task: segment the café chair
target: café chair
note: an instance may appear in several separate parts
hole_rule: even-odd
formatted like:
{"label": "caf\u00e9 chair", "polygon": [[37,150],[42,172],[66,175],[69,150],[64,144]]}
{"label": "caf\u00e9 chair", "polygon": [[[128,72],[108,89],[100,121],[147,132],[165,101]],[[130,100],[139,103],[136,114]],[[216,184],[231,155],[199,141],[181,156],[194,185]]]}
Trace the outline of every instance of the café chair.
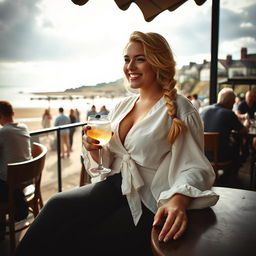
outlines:
{"label": "caf\u00e9 chair", "polygon": [[47,149],[44,145],[34,142],[32,145],[32,154],[33,158],[22,162],[10,163],[7,166],[7,181],[9,189],[8,194],[8,199],[9,199],[7,203],[0,203],[0,211],[3,216],[7,226],[9,227],[9,231],[4,233],[9,234],[10,242],[10,251],[13,252],[16,246],[15,233],[24,230],[30,225],[28,221],[20,227],[16,226],[14,216],[15,211],[14,200],[14,195],[15,189],[19,188],[23,189],[25,196],[27,202],[29,207],[29,211],[33,213],[34,218],[36,217],[43,205],[40,187],[42,171],[44,167]]}
{"label": "caf\u00e9 chair", "polygon": [[205,152],[208,152],[213,154],[213,160],[210,161],[211,164],[216,174],[215,185],[218,183],[219,179],[219,170],[228,170],[232,165],[232,161],[220,161],[218,160],[219,152],[219,133],[217,132],[204,132],[204,148]]}

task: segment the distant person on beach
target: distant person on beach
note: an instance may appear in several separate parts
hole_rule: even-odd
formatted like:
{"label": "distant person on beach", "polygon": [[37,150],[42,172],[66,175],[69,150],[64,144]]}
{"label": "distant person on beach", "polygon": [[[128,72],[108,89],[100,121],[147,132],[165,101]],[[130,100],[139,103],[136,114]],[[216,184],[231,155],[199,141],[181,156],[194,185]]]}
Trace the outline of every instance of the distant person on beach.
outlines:
{"label": "distant person on beach", "polygon": [[97,113],[95,105],[92,105],[91,109],[92,110],[88,111],[87,115],[87,119],[88,121],[88,117],[91,116],[97,115],[99,113]]}
{"label": "distant person on beach", "polygon": [[76,107],[75,111],[76,117],[76,121],[79,122],[80,122],[80,112]]}
{"label": "distant person on beach", "polygon": [[[70,155],[70,148],[69,137],[70,129],[63,129],[60,131],[61,143],[61,158],[64,158],[66,152],[67,156],[68,158]],[[59,109],[59,114],[56,118],[55,121],[54,126],[59,126],[69,124],[71,123],[70,118],[64,114],[64,110],[61,106]],[[65,148],[66,150],[65,152]]]}
{"label": "distant person on beach", "polygon": [[102,115],[108,115],[109,114],[109,110],[107,110],[105,105],[103,105],[100,110],[99,114]]}
{"label": "distant person on beach", "polygon": [[52,116],[50,112],[50,109],[45,109],[44,113],[42,117],[42,126],[43,128],[47,128],[51,127],[51,124]]}
{"label": "distant person on beach", "polygon": [[[7,174],[7,164],[10,163],[19,162],[31,159],[31,146],[30,135],[26,125],[22,123],[14,122],[14,111],[10,102],[0,100],[0,124],[3,126],[0,129],[0,202],[8,202],[8,195]],[[15,193],[15,206],[16,204],[15,220],[19,221],[27,217],[28,211],[26,200],[25,201],[23,190],[17,189]],[[1,231],[5,230],[3,220],[4,219],[0,212],[0,238],[1,236]]]}
{"label": "distant person on beach", "polygon": [[[69,139],[70,147],[70,151],[72,151],[73,139],[74,133],[76,128],[74,127],[72,128],[70,128]],[[70,109],[70,112],[69,116],[71,123],[76,123],[77,121],[77,119],[76,114],[74,109]]]}

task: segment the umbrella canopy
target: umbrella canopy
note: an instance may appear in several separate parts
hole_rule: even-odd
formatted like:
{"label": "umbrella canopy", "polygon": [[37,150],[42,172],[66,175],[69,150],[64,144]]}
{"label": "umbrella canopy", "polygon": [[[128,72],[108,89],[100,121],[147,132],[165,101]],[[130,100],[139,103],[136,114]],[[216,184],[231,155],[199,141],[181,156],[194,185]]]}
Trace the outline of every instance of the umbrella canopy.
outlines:
{"label": "umbrella canopy", "polygon": [[[119,8],[123,10],[127,10],[131,4],[132,2],[136,3],[142,12],[145,20],[149,22],[153,20],[157,15],[166,10],[173,11],[176,9],[185,2],[188,0],[135,0],[134,1],[128,0],[115,0],[115,1]],[[89,0],[72,0],[72,2],[78,5],[82,5],[86,4]],[[195,1],[197,5],[201,5],[207,0],[193,0]]]}

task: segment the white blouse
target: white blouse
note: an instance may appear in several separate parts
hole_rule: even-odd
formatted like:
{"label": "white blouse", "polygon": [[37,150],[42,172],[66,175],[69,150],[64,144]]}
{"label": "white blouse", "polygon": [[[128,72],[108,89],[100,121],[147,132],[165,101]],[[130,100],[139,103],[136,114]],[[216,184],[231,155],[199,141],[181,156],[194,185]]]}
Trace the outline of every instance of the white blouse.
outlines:
{"label": "white blouse", "polygon": [[[111,175],[121,172],[122,178],[122,183],[121,187],[123,195],[126,195],[135,225],[137,225],[142,213],[141,201],[155,214],[158,207],[162,205],[170,199],[176,193],[182,194],[193,198],[189,209],[202,208],[214,205],[218,200],[218,195],[210,190],[215,178],[215,174],[212,167],[204,154],[203,129],[202,122],[198,113],[189,101],[181,95],[177,95],[177,116],[185,122],[189,130],[178,137],[172,146],[167,141],[167,135],[172,121],[167,112],[166,102],[163,97],[155,104],[143,119],[134,124],[128,133],[123,145],[119,137],[119,124],[124,117],[131,111],[139,97],[139,95],[126,98],[116,106],[110,115],[114,134],[108,145],[104,147],[103,158],[104,166],[111,168]],[[84,162],[86,170],[90,167],[92,159],[90,158],[88,153],[84,149]],[[102,176],[93,180],[94,183],[106,177]]]}

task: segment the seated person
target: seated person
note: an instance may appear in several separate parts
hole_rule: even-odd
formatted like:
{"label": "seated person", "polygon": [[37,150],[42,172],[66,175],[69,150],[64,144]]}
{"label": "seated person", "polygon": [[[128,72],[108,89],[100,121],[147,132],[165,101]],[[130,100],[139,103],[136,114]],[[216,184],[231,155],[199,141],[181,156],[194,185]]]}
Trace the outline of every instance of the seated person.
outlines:
{"label": "seated person", "polygon": [[241,119],[254,119],[254,113],[256,112],[256,108],[255,93],[252,91],[247,91],[246,95],[245,96],[245,100],[241,102],[238,106],[236,111],[236,115]]}
{"label": "seated person", "polygon": [[[32,255],[37,250],[38,255],[54,254],[59,255],[85,255],[100,256],[104,255],[119,256],[152,256],[150,245],[150,232],[153,226],[163,225],[158,240],[165,242],[171,239],[177,240],[184,232],[187,226],[186,208],[203,208],[215,204],[219,197],[210,189],[215,179],[214,172],[203,151],[203,128],[199,114],[189,101],[184,97],[176,93],[175,62],[171,50],[167,42],[161,35],[154,33],[144,33],[135,31],[131,36],[125,48],[123,69],[130,87],[138,90],[138,94],[126,98],[115,107],[110,113],[113,135],[108,145],[103,146],[103,159],[105,167],[111,168],[111,173],[96,178],[93,183],[82,187],[54,195],[47,203],[34,221],[18,246],[16,255]],[[83,143],[86,156],[90,155],[95,161],[99,162],[99,141],[94,139],[86,133],[92,128],[87,125],[83,130],[88,136],[84,136]],[[89,169],[88,163],[85,156],[86,169]]]}
{"label": "seated person", "polygon": [[[29,133],[25,124],[14,122],[14,114],[12,106],[9,102],[0,100],[0,123],[3,127],[0,130],[0,202],[8,202],[8,186],[6,182],[7,178],[7,164],[17,162],[23,161],[31,159],[31,150],[30,137]],[[19,221],[27,217],[28,211],[27,204],[24,197],[23,191],[17,189],[15,195],[16,212],[15,213],[15,220]],[[4,225],[3,216],[0,215],[1,219],[0,220],[1,221],[0,225],[3,226]]]}
{"label": "seated person", "polygon": [[[239,104],[235,113],[239,118],[242,121],[246,120],[255,119],[256,105],[255,97],[255,93],[252,91],[247,91],[246,95],[245,96],[245,100],[243,101]],[[242,157],[244,161],[246,160],[249,155],[250,151],[250,149],[255,150],[256,148],[256,138],[254,138],[251,140],[250,140],[246,137],[244,137],[241,141],[241,147]]]}
{"label": "seated person", "polygon": [[[236,95],[231,88],[223,88],[219,93],[217,103],[209,106],[204,109],[200,114],[201,117],[204,123],[204,132],[220,132],[219,147],[219,161],[227,161],[232,160],[234,163],[234,170],[238,171],[239,164],[240,164],[239,160],[240,152],[239,144],[232,136],[231,132],[236,131],[240,134],[248,134],[248,127],[246,127],[240,122],[238,118],[232,110]],[[212,156],[207,155],[210,161],[212,160]],[[248,124],[245,125],[248,126]]]}

